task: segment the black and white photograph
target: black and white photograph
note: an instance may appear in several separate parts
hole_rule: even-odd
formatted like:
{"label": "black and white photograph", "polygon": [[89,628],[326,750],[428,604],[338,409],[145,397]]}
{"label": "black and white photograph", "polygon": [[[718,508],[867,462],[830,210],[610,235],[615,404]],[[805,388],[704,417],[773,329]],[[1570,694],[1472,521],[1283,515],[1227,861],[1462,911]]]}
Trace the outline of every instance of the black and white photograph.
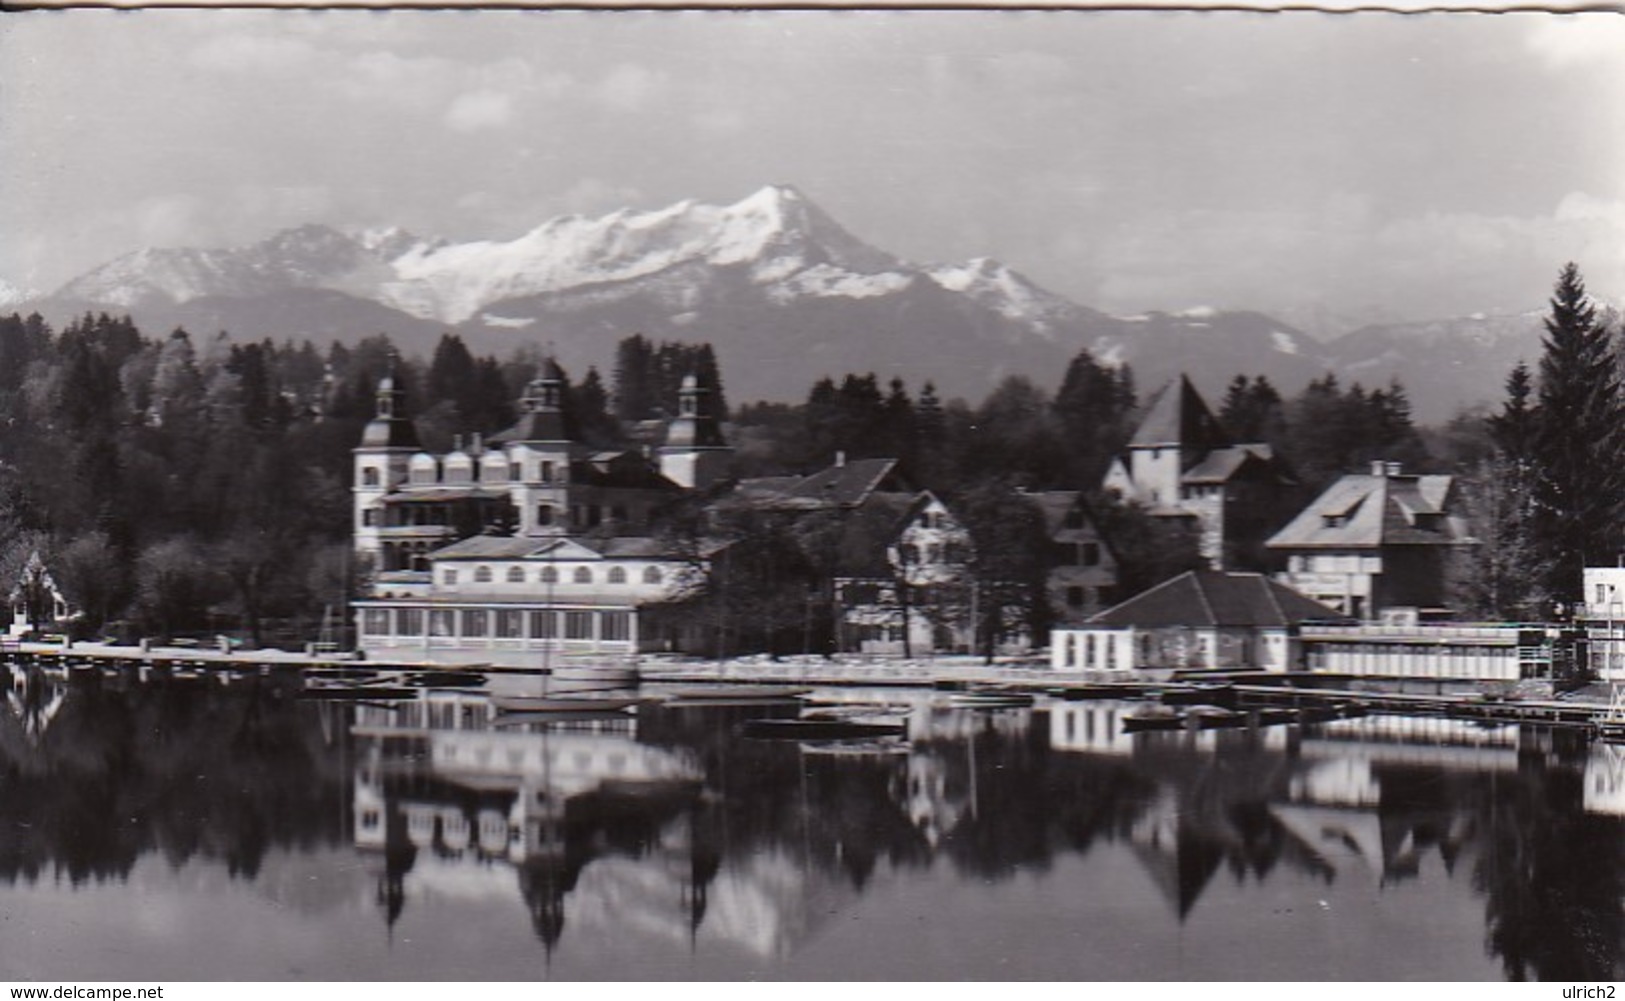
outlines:
{"label": "black and white photograph", "polygon": [[1548,997],[1606,998],[1625,974],[1625,13],[1149,9],[51,8],[0,10],[0,978],[18,996],[187,1000],[183,984],[658,982],[1551,982]]}

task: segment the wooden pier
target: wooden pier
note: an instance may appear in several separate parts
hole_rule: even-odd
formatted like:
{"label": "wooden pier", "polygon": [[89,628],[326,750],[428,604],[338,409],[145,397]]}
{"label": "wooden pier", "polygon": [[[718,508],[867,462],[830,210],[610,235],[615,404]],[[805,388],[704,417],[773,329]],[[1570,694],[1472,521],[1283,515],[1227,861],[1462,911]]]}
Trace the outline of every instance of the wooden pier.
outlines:
{"label": "wooden pier", "polygon": [[[864,663],[755,664],[743,663],[663,665],[658,660],[641,671],[645,681],[785,683],[870,687],[877,686],[957,688],[988,685],[1071,701],[1083,699],[1168,700],[1179,705],[1219,698],[1223,705],[1240,710],[1298,709],[1306,719],[1332,707],[1355,706],[1372,713],[1581,728],[1606,741],[1625,741],[1625,689],[1615,685],[1613,702],[1499,697],[1488,693],[1423,693],[1323,686],[1336,680],[1313,675],[1263,675],[1253,672],[1222,676],[1090,678],[1022,666],[969,664],[906,665],[882,662]],[[90,643],[24,643],[0,642],[0,660],[56,678],[110,675],[140,679],[215,679],[224,683],[249,677],[279,676],[303,679],[302,686],[327,687],[388,681],[423,686],[463,686],[489,675],[547,675],[548,669],[358,660],[341,652],[263,650],[247,651],[233,648],[130,646]]]}

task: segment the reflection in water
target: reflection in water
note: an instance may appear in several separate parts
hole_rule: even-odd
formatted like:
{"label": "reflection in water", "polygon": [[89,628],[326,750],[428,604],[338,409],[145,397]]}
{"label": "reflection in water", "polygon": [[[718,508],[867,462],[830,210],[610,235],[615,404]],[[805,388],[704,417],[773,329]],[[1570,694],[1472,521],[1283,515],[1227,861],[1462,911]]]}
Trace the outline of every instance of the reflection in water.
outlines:
{"label": "reflection in water", "polygon": [[481,893],[500,885],[493,872],[508,872],[530,915],[535,933],[550,952],[564,931],[564,895],[574,890],[587,863],[617,853],[655,862],[653,869],[675,878],[668,897],[685,903],[681,919],[693,925],[703,913],[705,865],[694,865],[690,843],[673,830],[690,824],[702,775],[686,755],[637,743],[633,717],[504,725],[487,699],[464,692],[426,692],[420,700],[389,705],[359,705],[351,731],[359,741],[353,801],[356,847],[383,860],[378,875],[378,901],[391,928],[406,906],[409,882],[447,893]]}
{"label": "reflection in water", "polygon": [[[883,971],[897,941],[880,916],[886,901],[919,899],[927,912],[978,886],[988,923],[1017,923],[1028,905],[998,888],[1062,879],[1068,898],[1103,898],[1089,920],[1112,921],[1111,903],[1068,861],[1104,857],[1136,871],[1144,901],[1187,946],[1256,911],[1284,886],[1324,896],[1336,885],[1354,921],[1384,922],[1384,893],[1426,886],[1404,900],[1442,928],[1476,912],[1479,940],[1507,978],[1617,979],[1625,949],[1625,751],[1538,729],[1376,716],[1309,727],[1124,734],[1125,704],[1056,702],[1031,711],[954,709],[936,692],[886,697],[911,699],[906,746],[743,740],[738,725],[776,709],[643,703],[634,714],[513,720],[475,692],[428,692],[415,701],[369,704],[309,702],[273,679],[139,684],[93,678],[68,685],[14,671],[6,681],[0,731],[0,881],[68,894],[125,880],[140,857],[154,854],[175,870],[218,864],[237,882],[255,882],[269,850],[353,858],[368,876],[361,910],[313,914],[341,941],[473,905],[491,921],[517,922],[548,962],[577,949],[628,957],[649,941],[725,958],[717,976],[770,973],[853,921],[864,922],[862,969]],[[1315,979],[1322,968],[1312,948],[1273,942],[1271,974]],[[1070,955],[1081,949],[1073,931],[1060,926],[1031,949]],[[529,977],[536,971],[494,951],[488,975]],[[1404,942],[1424,972],[1434,941]],[[330,976],[376,976],[337,964]],[[1071,967],[1088,978],[1089,955]]]}

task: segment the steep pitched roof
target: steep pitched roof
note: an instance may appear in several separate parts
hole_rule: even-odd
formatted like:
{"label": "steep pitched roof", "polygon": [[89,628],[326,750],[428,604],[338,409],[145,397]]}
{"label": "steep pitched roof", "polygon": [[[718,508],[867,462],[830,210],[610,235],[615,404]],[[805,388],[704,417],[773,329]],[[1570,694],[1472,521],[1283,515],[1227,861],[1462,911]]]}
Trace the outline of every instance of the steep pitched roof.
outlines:
{"label": "steep pitched roof", "polygon": [[1098,521],[1084,494],[1079,491],[1040,491],[1023,495],[1037,506],[1044,518],[1047,535],[1053,540],[1063,532],[1085,530],[1066,528],[1067,516],[1075,509],[1080,509],[1084,516],[1086,526],[1111,555],[1114,561],[1118,559],[1116,551],[1110,540],[1101,529]]}
{"label": "steep pitched roof", "polygon": [[1044,518],[1047,534],[1053,536],[1064,527],[1067,515],[1077,505],[1081,503],[1080,491],[1043,491],[1027,493],[1025,496],[1038,507]]}
{"label": "steep pitched roof", "polygon": [[1444,475],[1398,475],[1348,474],[1339,479],[1266,543],[1271,548],[1374,548],[1386,545],[1452,545],[1467,537],[1465,521],[1447,510],[1454,478]]}
{"label": "steep pitched roof", "polygon": [[792,493],[802,498],[813,499],[841,506],[854,506],[862,503],[873,492],[879,489],[896,470],[897,460],[886,458],[856,460],[828,467],[803,479],[792,488]]}
{"label": "steep pitched roof", "polygon": [[1347,619],[1342,613],[1312,600],[1260,574],[1194,570],[1173,578],[1089,619],[1092,624],[1149,628],[1178,626],[1203,627],[1286,627],[1310,620]]}
{"label": "steep pitched roof", "polygon": [[855,508],[851,517],[844,520],[836,550],[837,574],[844,577],[887,577],[892,571],[887,553],[913,513],[931,497],[928,493],[874,492]]}
{"label": "steep pitched roof", "polygon": [[1183,446],[1198,449],[1218,448],[1229,444],[1228,437],[1198,392],[1186,376],[1181,375],[1178,383],[1165,385],[1154,397],[1150,408],[1129,442],[1130,448]]}
{"label": "steep pitched roof", "polygon": [[678,486],[659,472],[657,468],[642,455],[634,451],[595,452],[588,459],[571,461],[570,472],[572,482],[585,485],[631,489],[678,490]]}
{"label": "steep pitched roof", "polygon": [[831,466],[805,477],[769,477],[744,480],[739,485],[740,498],[767,506],[786,508],[857,507],[876,491],[912,493],[897,473],[898,460],[889,458],[873,458],[849,461]]}
{"label": "steep pitched roof", "polygon": [[1188,484],[1220,484],[1229,482],[1251,467],[1260,472],[1270,471],[1272,451],[1268,445],[1258,444],[1248,444],[1219,448],[1209,453],[1182,475],[1181,482]]}
{"label": "steep pitched roof", "polygon": [[562,413],[555,410],[523,412],[513,426],[490,435],[485,440],[492,444],[499,445],[514,442],[556,443],[570,441]]}

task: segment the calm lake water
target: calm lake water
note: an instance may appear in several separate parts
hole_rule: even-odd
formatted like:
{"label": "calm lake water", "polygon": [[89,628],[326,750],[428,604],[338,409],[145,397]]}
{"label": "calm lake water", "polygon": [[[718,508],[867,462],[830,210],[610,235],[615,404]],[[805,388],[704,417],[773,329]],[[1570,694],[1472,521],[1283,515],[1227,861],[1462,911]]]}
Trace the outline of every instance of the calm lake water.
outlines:
{"label": "calm lake water", "polygon": [[287,682],[49,682],[0,672],[0,980],[382,979],[1618,979],[1625,968],[1625,753],[1551,731],[1386,717],[1260,730],[1124,735],[1125,704],[1056,701],[997,711],[956,708],[942,692],[867,692],[907,707],[908,741],[844,745],[746,739],[743,721],[796,714],[795,705],[640,704],[633,712],[552,722],[501,715],[478,693],[432,692],[412,701],[367,703],[303,700]]}

